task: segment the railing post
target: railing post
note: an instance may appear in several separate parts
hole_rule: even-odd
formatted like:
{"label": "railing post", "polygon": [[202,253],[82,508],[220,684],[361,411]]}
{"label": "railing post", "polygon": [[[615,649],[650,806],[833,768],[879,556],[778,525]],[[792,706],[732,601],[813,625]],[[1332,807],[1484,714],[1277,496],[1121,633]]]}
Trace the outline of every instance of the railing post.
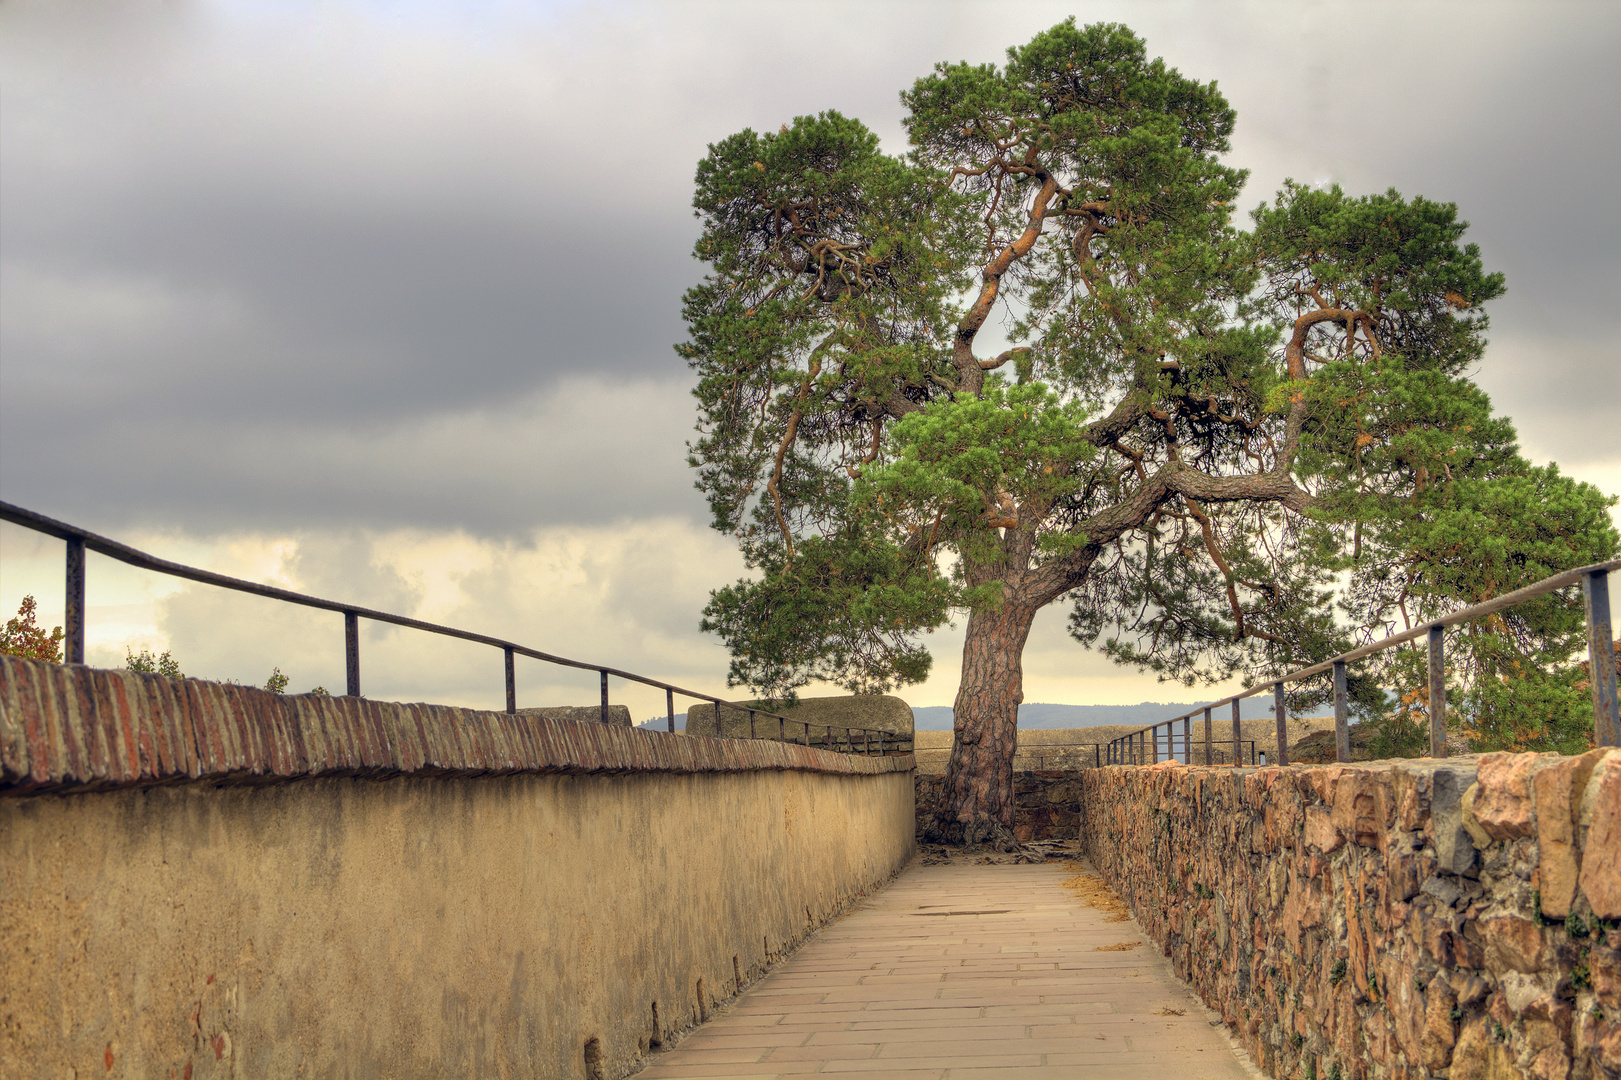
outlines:
{"label": "railing post", "polygon": [[[609,693],[608,674],[607,670],[600,670],[600,721],[606,725],[609,721]],[[719,727],[719,709],[717,705],[717,730]]]}
{"label": "railing post", "polygon": [[506,714],[513,715],[516,711],[515,670],[515,657],[513,648],[509,646],[504,649],[505,686],[506,694]]}
{"label": "railing post", "polygon": [[1589,675],[1595,718],[1595,741],[1598,746],[1621,746],[1621,714],[1618,710],[1616,663],[1613,641],[1614,631],[1608,591],[1608,571],[1600,570],[1589,574],[1583,582],[1583,592],[1587,623],[1589,648]]}
{"label": "railing post", "polygon": [[778,741],[786,741],[785,732],[785,718],[781,716],[778,716],[779,726],[779,737]]}
{"label": "railing post", "polygon": [[749,723],[749,738],[752,739],[756,738],[756,710],[748,709]]}
{"label": "railing post", "polygon": [[359,659],[358,616],[354,611],[344,611],[345,627],[346,675],[347,696],[359,698],[361,696]]}
{"label": "railing post", "polygon": [[675,732],[675,727],[673,701],[673,690],[667,687],[667,731],[671,733]]}
{"label": "railing post", "polygon": [[1334,698],[1336,761],[1343,763],[1350,761],[1350,753],[1348,727],[1348,703],[1346,666],[1344,661],[1335,661],[1333,665],[1333,694]]}
{"label": "railing post", "polygon": [[1289,765],[1287,739],[1287,712],[1284,697],[1283,682],[1274,682],[1274,705],[1277,747],[1276,764],[1282,766]]}
{"label": "railing post", "polygon": [[1444,627],[1438,624],[1430,627],[1428,633],[1428,675],[1430,727],[1430,758],[1443,758],[1447,756],[1446,733],[1446,694],[1444,660]]}
{"label": "railing post", "polygon": [[1184,742],[1183,751],[1183,763],[1187,765],[1191,765],[1191,715],[1183,717],[1183,738]]}
{"label": "railing post", "polygon": [[1150,764],[1158,763],[1159,757],[1158,732],[1158,724],[1152,726],[1149,732],[1149,736],[1152,741],[1148,760]]}
{"label": "railing post", "polygon": [[1233,738],[1233,758],[1235,767],[1242,766],[1242,740],[1241,717],[1241,702],[1238,698],[1231,703]]}
{"label": "railing post", "polygon": [[70,537],[66,542],[65,591],[65,616],[64,662],[68,664],[83,664],[85,648],[85,547],[82,537]]}
{"label": "railing post", "polygon": [[1204,763],[1207,767],[1213,765],[1212,707],[1205,707],[1204,713],[1205,759]]}

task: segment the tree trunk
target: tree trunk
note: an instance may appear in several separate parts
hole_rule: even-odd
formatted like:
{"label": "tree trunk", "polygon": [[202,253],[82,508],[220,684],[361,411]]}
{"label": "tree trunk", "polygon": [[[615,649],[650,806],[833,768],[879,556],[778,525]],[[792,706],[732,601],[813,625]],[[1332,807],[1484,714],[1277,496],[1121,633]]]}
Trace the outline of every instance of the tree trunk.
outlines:
{"label": "tree trunk", "polygon": [[969,845],[990,843],[1000,850],[1013,850],[1018,846],[1012,832],[1014,816],[1012,767],[1017,737],[1017,709],[1022,700],[1022,653],[1037,608],[1006,600],[996,611],[973,610],[967,622],[961,681],[954,708],[954,743],[939,803],[924,838],[930,842]]}

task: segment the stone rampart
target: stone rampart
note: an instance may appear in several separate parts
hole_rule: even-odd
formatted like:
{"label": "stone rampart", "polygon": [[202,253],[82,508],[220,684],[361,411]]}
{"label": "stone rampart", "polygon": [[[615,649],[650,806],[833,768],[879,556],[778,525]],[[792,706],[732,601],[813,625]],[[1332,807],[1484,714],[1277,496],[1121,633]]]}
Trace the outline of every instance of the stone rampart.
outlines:
{"label": "stone rampart", "polygon": [[1083,838],[1093,862],[1204,1000],[1220,1013],[1271,1076],[1328,1078],[1394,1077],[1614,1079],[1621,1076],[1621,751],[1607,750],[1575,758],[1532,754],[1358,765],[1234,770],[1170,765],[1083,770]]}
{"label": "stone rampart", "polygon": [[786,744],[693,738],[608,725],[342,698],[280,697],[251,688],[0,659],[0,1076],[193,1077],[331,1075],[358,1077],[474,1076],[619,1077],[754,980],[816,927],[897,872],[913,852],[911,757],[857,758]]}

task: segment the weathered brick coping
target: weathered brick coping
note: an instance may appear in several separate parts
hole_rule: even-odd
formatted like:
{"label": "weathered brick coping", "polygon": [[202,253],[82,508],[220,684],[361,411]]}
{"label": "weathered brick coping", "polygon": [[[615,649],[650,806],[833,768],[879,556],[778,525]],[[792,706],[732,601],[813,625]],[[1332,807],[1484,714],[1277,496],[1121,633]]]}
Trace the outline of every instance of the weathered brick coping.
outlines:
{"label": "weathered brick coping", "polygon": [[852,775],[911,771],[912,754],[865,758],[776,741],[722,740],[442,706],[307,695],[278,696],[252,687],[51,664],[0,654],[0,797],[193,781],[256,783],[335,775],[465,777],[535,773],[732,772],[786,769]]}

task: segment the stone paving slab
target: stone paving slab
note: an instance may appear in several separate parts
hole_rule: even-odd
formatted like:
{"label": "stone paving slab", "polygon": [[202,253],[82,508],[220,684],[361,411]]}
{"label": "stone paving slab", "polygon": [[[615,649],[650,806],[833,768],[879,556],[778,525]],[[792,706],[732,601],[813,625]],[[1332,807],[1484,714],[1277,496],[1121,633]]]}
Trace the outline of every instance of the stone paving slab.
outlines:
{"label": "stone paving slab", "polygon": [[1075,873],[1093,873],[1083,862],[985,866],[958,858],[945,865],[912,864],[892,885],[822,931],[725,1011],[634,1074],[640,1080],[711,1077],[739,1080],[826,1075],[848,1080],[1130,1080],[1253,1080],[1260,1076],[1132,920],[1113,921],[1107,912],[1085,904],[1060,884]]}

